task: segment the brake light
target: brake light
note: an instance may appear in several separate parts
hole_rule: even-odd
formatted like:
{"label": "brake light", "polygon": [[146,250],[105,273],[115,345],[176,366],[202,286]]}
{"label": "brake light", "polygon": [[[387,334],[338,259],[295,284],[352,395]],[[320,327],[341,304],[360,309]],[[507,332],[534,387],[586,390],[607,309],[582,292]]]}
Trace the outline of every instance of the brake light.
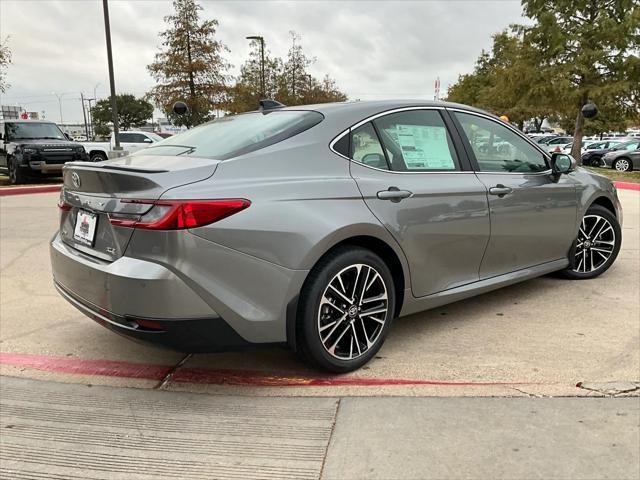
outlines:
{"label": "brake light", "polygon": [[57,203],[58,207],[61,211],[69,211],[72,209],[72,205],[68,203],[64,200],[64,196],[63,192],[61,192],[59,197],[58,204]]}
{"label": "brake light", "polygon": [[207,225],[223,219],[249,207],[251,202],[245,199],[221,199],[217,200],[120,200],[126,203],[132,203],[149,204],[154,206],[146,214],[133,218],[129,216],[125,217],[109,215],[110,224],[124,227],[157,230],[173,230],[195,228]]}

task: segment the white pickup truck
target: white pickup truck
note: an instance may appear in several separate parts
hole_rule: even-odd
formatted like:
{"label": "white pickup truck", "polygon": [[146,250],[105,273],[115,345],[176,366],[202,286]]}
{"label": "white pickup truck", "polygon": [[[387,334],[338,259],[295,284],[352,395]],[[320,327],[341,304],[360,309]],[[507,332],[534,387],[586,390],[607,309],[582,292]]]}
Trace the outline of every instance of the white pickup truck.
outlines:
{"label": "white pickup truck", "polygon": [[[119,137],[120,145],[124,151],[131,153],[145,148],[164,139],[155,133],[143,131],[124,131],[119,133]],[[90,160],[94,162],[106,160],[111,157],[110,152],[114,150],[115,144],[115,138],[112,132],[110,142],[77,142],[82,145],[89,156]]]}

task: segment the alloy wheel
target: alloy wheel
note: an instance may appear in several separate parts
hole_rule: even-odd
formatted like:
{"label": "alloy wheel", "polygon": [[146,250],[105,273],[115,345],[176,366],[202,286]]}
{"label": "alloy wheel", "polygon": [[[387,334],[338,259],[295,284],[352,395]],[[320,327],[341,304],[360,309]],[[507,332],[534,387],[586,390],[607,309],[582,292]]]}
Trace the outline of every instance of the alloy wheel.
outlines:
{"label": "alloy wheel", "polygon": [[616,161],[615,165],[615,169],[619,171],[625,172],[629,170],[630,166],[629,161],[625,159],[621,159]]}
{"label": "alloy wheel", "polygon": [[576,246],[573,271],[577,273],[588,273],[596,271],[606,264],[613,253],[615,248],[616,239],[615,230],[609,221],[605,218],[599,215],[585,215],[582,221],[579,231]]}
{"label": "alloy wheel", "polygon": [[333,277],[325,289],[320,302],[317,316],[319,336],[324,349],[332,356],[341,360],[353,360],[363,355],[375,344],[383,330],[388,317],[389,302],[387,288],[381,274],[369,264],[354,264],[343,269]]}

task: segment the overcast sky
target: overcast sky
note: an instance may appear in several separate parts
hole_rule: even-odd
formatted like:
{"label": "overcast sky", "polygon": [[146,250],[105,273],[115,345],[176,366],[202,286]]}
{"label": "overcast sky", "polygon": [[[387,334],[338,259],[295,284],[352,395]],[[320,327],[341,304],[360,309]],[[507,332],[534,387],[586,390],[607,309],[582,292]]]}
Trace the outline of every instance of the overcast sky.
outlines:
{"label": "overcast sky", "polygon": [[[432,98],[435,78],[440,76],[442,93],[462,73],[470,72],[481,50],[491,47],[491,35],[515,23],[522,22],[520,0],[333,1],[235,1],[201,0],[203,18],[215,18],[220,22],[217,37],[231,49],[226,58],[234,67],[231,73],[236,73],[249,53],[247,35],[262,35],[273,54],[284,57],[290,45],[289,31],[294,30],[302,36],[302,45],[308,56],[318,58],[310,72],[319,78],[327,72],[350,99],[413,98]],[[81,122],[80,91],[92,98],[95,86],[98,98],[108,96],[108,76],[102,6],[101,0],[0,0],[0,38],[10,36],[9,43],[14,58],[8,73],[9,90],[0,98],[1,104],[18,104],[30,111],[46,111],[46,118],[60,121],[58,98],[51,92],[62,94],[64,122]],[[162,18],[173,10],[171,0],[110,0],[110,7],[116,88],[119,93],[143,94],[154,84],[145,67],[152,61],[160,42],[158,33],[166,28]]]}

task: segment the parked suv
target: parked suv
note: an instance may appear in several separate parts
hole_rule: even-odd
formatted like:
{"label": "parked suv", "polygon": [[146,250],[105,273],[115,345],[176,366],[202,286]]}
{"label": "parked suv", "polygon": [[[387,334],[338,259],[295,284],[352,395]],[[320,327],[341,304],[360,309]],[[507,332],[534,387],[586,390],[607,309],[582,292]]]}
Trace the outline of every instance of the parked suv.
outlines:
{"label": "parked suv", "polygon": [[5,120],[0,120],[0,173],[8,174],[11,184],[18,184],[25,183],[30,177],[41,176],[60,176],[65,163],[71,161],[82,161],[89,160],[84,147],[69,140],[55,123],[46,121],[34,120]]}

